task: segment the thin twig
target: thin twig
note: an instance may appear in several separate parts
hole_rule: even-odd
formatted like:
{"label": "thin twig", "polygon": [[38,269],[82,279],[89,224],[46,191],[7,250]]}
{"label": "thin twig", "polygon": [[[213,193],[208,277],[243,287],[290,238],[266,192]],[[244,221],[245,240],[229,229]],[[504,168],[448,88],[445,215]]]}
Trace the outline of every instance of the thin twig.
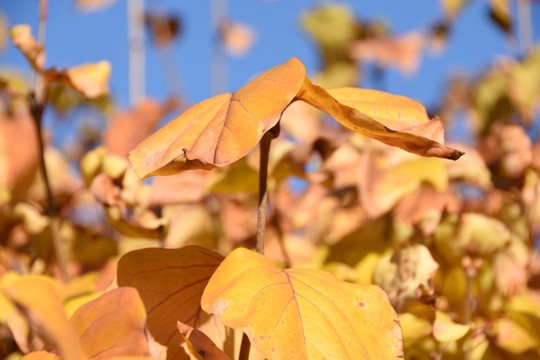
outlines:
{"label": "thin twig", "polygon": [[[48,94],[48,84],[46,84],[40,74],[36,72],[35,77],[33,94],[28,96],[30,111],[37,131],[39,158],[39,168],[42,175],[47,199],[47,203],[45,211],[50,220],[50,225],[51,237],[61,278],[65,282],[69,282],[70,278],[67,269],[67,261],[63,249],[59,235],[60,220],[57,216],[57,210],[45,161],[45,147],[43,139],[43,116],[46,106]],[[46,33],[46,27],[48,0],[39,0],[38,41],[43,47],[45,45]]]}
{"label": "thin twig", "polygon": [[258,207],[257,218],[257,239],[256,248],[258,253],[264,254],[264,240],[266,224],[267,193],[268,160],[271,142],[274,136],[273,131],[268,131],[263,136],[259,144],[260,148],[259,189]]}

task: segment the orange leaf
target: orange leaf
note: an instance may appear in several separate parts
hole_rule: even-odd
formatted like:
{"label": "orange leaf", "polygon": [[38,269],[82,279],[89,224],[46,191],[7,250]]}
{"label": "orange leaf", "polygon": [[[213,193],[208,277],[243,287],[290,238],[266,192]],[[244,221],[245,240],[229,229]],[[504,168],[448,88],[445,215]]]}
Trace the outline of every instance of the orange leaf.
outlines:
{"label": "orange leaf", "polygon": [[[303,86],[296,98],[307,102],[330,115],[343,125],[348,128],[389,145],[398,147],[406,151],[423,156],[432,156],[457,160],[463,153],[459,151],[445,146],[436,141],[416,134],[429,134],[433,130],[430,126],[438,126],[437,121],[425,123],[426,118],[422,115],[418,120],[418,126],[411,129],[407,126],[401,131],[394,131],[369,115],[369,110],[378,112],[369,101],[366,103],[349,100],[353,96],[362,99],[362,95],[369,90],[363,90],[351,88],[333,91],[337,93],[344,92],[341,97],[350,105],[343,104],[324,89],[313,84],[307,77]],[[383,113],[379,120],[383,120],[389,124],[394,123],[396,118],[401,123],[399,116],[401,110],[399,105],[390,105],[388,111]],[[399,104],[402,99],[405,112],[420,113],[417,108],[410,109],[413,101],[404,97],[399,97],[393,102]],[[395,96],[382,93],[380,106],[384,107],[386,101]],[[415,122],[413,118],[406,122],[407,125]]]}
{"label": "orange leaf", "polygon": [[195,105],[142,142],[129,156],[135,170],[141,179],[156,175],[168,175],[190,169],[210,169],[217,166],[224,166],[238,160],[254,148],[265,133],[277,124],[284,109],[288,106],[299,90],[305,77],[305,67],[298,59],[292,58],[288,62],[270,69],[234,93],[218,95]]}
{"label": "orange leaf", "polygon": [[176,358],[181,356],[181,349],[178,345],[183,341],[176,327],[176,322],[180,321],[195,328],[201,324],[201,316],[200,299],[208,280],[222,260],[221,256],[209,250],[196,246],[190,246],[179,249],[143,249],[128,253],[119,260],[117,277],[119,286],[130,286],[137,289],[144,304],[148,315],[147,326],[153,336],[159,343],[169,346],[168,353],[168,358]]}
{"label": "orange leaf", "polygon": [[217,314],[227,326],[243,331],[249,336],[251,343],[269,359],[283,359],[287,358],[304,359],[389,359],[403,356],[401,330],[397,316],[381,289],[372,285],[360,285],[342,282],[325,272],[311,269],[293,269],[279,270],[268,258],[243,248],[234,251],[223,261],[210,280],[201,299],[202,308],[207,312]]}
{"label": "orange leaf", "polygon": [[6,274],[3,279],[2,291],[7,297],[21,308],[35,331],[45,340],[53,344],[59,351],[63,359],[86,359],[85,355],[72,325],[67,318],[63,309],[57,285],[52,279],[42,276],[31,275],[27,276],[14,276],[6,280]]}
{"label": "orange leaf", "polygon": [[115,356],[144,356],[147,352],[145,329],[146,314],[144,306],[135,289],[131,288],[117,288],[106,293],[96,299],[81,306],[73,315],[71,320],[79,337],[84,350],[90,359],[103,359]]}

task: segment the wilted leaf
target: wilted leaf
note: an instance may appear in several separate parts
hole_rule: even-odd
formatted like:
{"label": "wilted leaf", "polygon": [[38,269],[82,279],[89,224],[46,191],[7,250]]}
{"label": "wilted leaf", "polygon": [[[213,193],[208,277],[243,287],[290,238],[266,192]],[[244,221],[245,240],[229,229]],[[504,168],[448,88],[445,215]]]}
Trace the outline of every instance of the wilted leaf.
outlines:
{"label": "wilted leaf", "polygon": [[6,280],[4,275],[2,287],[2,292],[13,302],[22,309],[34,330],[46,341],[54,345],[59,351],[62,357],[66,359],[86,359],[85,355],[73,326],[69,321],[64,313],[59,293],[58,285],[51,279],[43,276],[32,275],[24,276],[17,276],[12,274],[10,279]]}
{"label": "wilted leaf", "polygon": [[398,249],[392,254],[387,255],[381,259],[375,268],[373,274],[373,282],[383,288],[386,292],[390,301],[396,308],[400,308],[408,298],[418,299],[424,296],[428,296],[433,295],[434,289],[432,281],[435,274],[440,265],[433,258],[428,248],[423,245],[415,244]]}
{"label": "wilted leaf", "polygon": [[280,271],[270,260],[261,255],[243,248],[235,250],[223,261],[210,280],[201,299],[201,306],[207,312],[217,314],[227,326],[243,331],[249,336],[252,345],[259,349],[268,359],[294,358],[299,359],[331,358],[350,359],[367,358],[382,359],[403,357],[402,337],[398,319],[382,291],[373,285],[359,285],[342,282],[322,271],[303,269],[288,269]]}
{"label": "wilted leaf", "polygon": [[[442,127],[438,120],[426,121],[427,116],[418,111],[418,105],[412,106],[413,100],[402,97],[375,91],[375,99],[370,102],[376,102],[375,106],[371,103],[362,103],[363,95],[372,91],[352,88],[335,89],[329,92],[322,88],[311,83],[306,77],[303,86],[297,95],[298,99],[308,102],[317,108],[329,114],[344,126],[357,132],[375,139],[389,145],[398,147],[409,152],[423,156],[432,156],[457,160],[463,153],[457,150],[449,148],[432,139],[440,140],[442,136]],[[383,101],[393,99],[390,103],[401,103],[407,110],[402,109],[398,106],[389,106]],[[393,130],[385,125],[399,124],[399,131]],[[413,113],[418,113],[418,117],[408,117],[409,110]],[[368,112],[372,110],[374,115],[379,117],[375,120]],[[379,113],[379,107],[383,107],[386,110]],[[334,93],[338,98],[333,98]],[[434,133],[433,129],[439,130]]]}
{"label": "wilted leaf", "polygon": [[436,311],[436,317],[433,326],[433,334],[436,339],[441,342],[451,342],[456,341],[460,339],[470,330],[470,326],[466,325],[460,324],[455,323],[448,315],[441,311]]}
{"label": "wilted leaf", "polygon": [[146,314],[144,306],[134,288],[115,288],[94,300],[81,306],[73,315],[70,320],[75,328],[85,352],[90,359],[105,359],[114,356],[144,356],[147,352],[145,329]]}
{"label": "wilted leaf", "polygon": [[208,281],[223,258],[219,255],[201,247],[189,246],[179,249],[143,249],[128,253],[119,260],[117,277],[119,286],[130,286],[136,288],[145,306],[148,315],[147,326],[154,338],[161,344],[168,346],[167,359],[175,359],[183,355],[179,344],[183,341],[176,327],[176,322],[180,321],[192,327],[199,327],[201,323],[201,316],[200,299]]}
{"label": "wilted leaf", "polygon": [[37,71],[41,71],[45,64],[45,54],[43,46],[35,40],[35,39],[32,35],[30,25],[15,25],[10,30],[10,35],[14,44],[15,44],[24,55],[33,68]]}
{"label": "wilted leaf", "polygon": [[198,359],[203,359],[202,356],[207,360],[229,360],[230,358],[220,349],[216,345],[210,338],[201,331],[183,323],[178,320],[177,325],[178,329],[183,338],[187,342],[190,349],[192,349],[195,354],[191,353]]}
{"label": "wilted leaf", "polygon": [[298,59],[294,58],[285,63],[269,70],[233,94],[222,94],[199,103],[189,109],[145,140],[128,155],[139,177],[144,178],[154,175],[170,175],[184,170],[201,168],[208,169],[229,164],[244,156],[255,147],[264,134],[277,124],[283,110],[287,107],[299,90],[305,77],[305,68]]}

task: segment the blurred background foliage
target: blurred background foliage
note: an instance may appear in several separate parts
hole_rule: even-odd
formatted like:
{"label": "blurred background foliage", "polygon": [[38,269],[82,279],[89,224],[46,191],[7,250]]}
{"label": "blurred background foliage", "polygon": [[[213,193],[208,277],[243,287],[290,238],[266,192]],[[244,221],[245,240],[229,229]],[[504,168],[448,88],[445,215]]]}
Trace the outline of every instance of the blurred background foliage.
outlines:
{"label": "blurred background foliage", "polygon": [[[448,130],[450,145],[467,153],[457,162],[417,157],[349,132],[303,103],[296,102],[283,113],[280,137],[275,140],[270,154],[267,256],[283,266],[326,269],[340,279],[357,283],[375,283],[383,288],[399,314],[405,342],[405,359],[539,359],[540,353],[540,263],[537,250],[540,227],[540,144],[539,140],[540,48],[533,38],[531,8],[538,9],[536,1],[486,0],[490,19],[520,51],[520,55],[496,58],[480,73],[449,76],[439,102],[428,109],[431,116],[439,115]],[[37,83],[33,74],[3,67],[0,77],[0,276],[13,271],[22,274],[47,274],[65,285],[65,308],[86,302],[111,286],[118,257],[131,250],[147,247],[178,248],[195,243],[225,255],[238,246],[255,247],[258,150],[227,168],[187,173],[140,182],[125,156],[162,121],[178,114],[189,105],[172,50],[188,24],[189,14],[177,15],[148,5],[144,14],[136,13],[132,41],[146,33],[162,58],[162,70],[171,94],[159,100],[145,97],[137,62],[143,50],[135,45],[129,57],[135,69],[130,78],[130,107],[118,109],[107,86],[110,68],[107,62],[61,68],[46,67],[39,57],[46,52],[21,29],[8,31],[9,14],[0,16],[0,47],[13,40],[46,83]],[[385,74],[391,69],[414,76],[425,53],[441,54],[469,0],[440,0],[443,16],[430,26],[396,34],[385,20],[362,19],[345,4],[329,3],[312,6],[297,16],[298,25],[313,44],[321,61],[313,81],[325,87],[361,86],[367,81],[386,91]],[[254,27],[215,15],[215,39],[211,53],[213,90],[226,88],[227,56],[244,56],[258,39]],[[43,345],[17,310],[0,293],[0,354],[11,359]],[[70,134],[36,124],[36,106],[41,98],[51,118],[78,111],[79,119]],[[105,11],[112,1],[75,1],[81,11]],[[40,170],[41,151],[37,128],[44,140],[43,154],[48,176],[46,182]],[[37,21],[30,32],[38,33]]]}

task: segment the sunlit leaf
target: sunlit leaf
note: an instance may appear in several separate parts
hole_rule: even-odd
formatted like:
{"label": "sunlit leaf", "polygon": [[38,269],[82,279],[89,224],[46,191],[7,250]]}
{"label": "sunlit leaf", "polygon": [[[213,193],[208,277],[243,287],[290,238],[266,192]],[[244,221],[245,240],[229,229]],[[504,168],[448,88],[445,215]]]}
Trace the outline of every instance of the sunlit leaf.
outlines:
{"label": "sunlit leaf", "polygon": [[145,140],[128,155],[139,177],[144,178],[154,175],[167,175],[190,169],[202,168],[207,169],[232,163],[245,155],[255,147],[264,134],[277,124],[283,110],[287,107],[299,90],[305,77],[305,68],[298,59],[293,58],[287,62],[269,70],[234,93],[219,95],[199,103],[189,109]]}
{"label": "sunlit leaf", "polygon": [[42,70],[45,64],[45,54],[44,49],[42,45],[36,41],[31,32],[31,29],[29,25],[15,25],[10,30],[10,35],[13,42],[25,56],[28,61],[34,69],[38,71]]}
{"label": "sunlit leaf", "polygon": [[73,88],[89,98],[95,98],[108,93],[108,81],[111,71],[111,64],[107,61],[101,61],[97,63],[88,63],[71,68],[67,70],[67,76]]}
{"label": "sunlit leaf", "polygon": [[433,334],[436,339],[441,342],[451,342],[456,341],[462,338],[470,330],[470,326],[456,323],[451,319],[448,315],[441,311],[437,311],[435,321],[433,325]]}
{"label": "sunlit leaf", "polygon": [[[346,127],[359,133],[370,137],[389,145],[398,147],[412,153],[423,156],[432,156],[457,160],[463,153],[459,151],[445,146],[436,141],[422,135],[432,133],[434,128],[440,129],[430,136],[440,140],[442,127],[436,119],[426,123],[424,115],[417,120],[418,126],[401,127],[401,131],[393,130],[364,112],[366,107],[361,102],[359,108],[353,100],[348,106],[335,99],[331,93],[320,87],[313,84],[306,78],[303,86],[296,98],[307,102],[330,115]],[[362,93],[369,91],[352,88],[346,88],[332,91],[335,92],[342,91],[346,94],[341,97],[343,101],[358,94],[358,98],[362,100]],[[389,116],[392,110],[388,110],[389,114],[382,112],[381,117],[392,122],[399,118],[399,112],[394,116]],[[403,106],[408,107],[412,101],[404,101]],[[384,107],[384,101],[379,105]],[[384,95],[390,98],[391,95]],[[402,98],[398,97],[397,102]]]}
{"label": "sunlit leaf", "polygon": [[202,308],[207,312],[217,314],[227,326],[244,331],[249,337],[252,345],[259,349],[268,359],[294,358],[299,359],[339,358],[344,359],[389,359],[403,356],[401,331],[398,319],[382,291],[374,285],[359,285],[342,282],[320,270],[296,269],[280,270],[268,259],[261,255],[240,247],[229,254],[211,278],[201,300]]}
{"label": "sunlit leaf", "polygon": [[7,297],[19,307],[22,308],[33,329],[36,331],[47,341],[53,344],[59,351],[63,358],[68,359],[82,359],[86,358],[76,333],[73,326],[69,321],[64,313],[59,292],[59,287],[52,279],[42,276],[33,275],[25,276],[17,276],[12,274],[12,276],[9,280],[3,279],[1,290]]}
{"label": "sunlit leaf", "polygon": [[201,316],[200,299],[207,283],[213,273],[222,260],[222,256],[198,246],[190,246],[179,249],[143,249],[128,253],[119,260],[117,277],[119,286],[130,286],[136,288],[145,306],[148,318],[147,326],[154,338],[161,344],[169,346],[167,359],[186,358],[179,346],[182,340],[175,323],[179,321],[193,327],[199,327],[201,323]]}
{"label": "sunlit leaf", "polygon": [[128,356],[144,356],[147,352],[147,348],[145,332],[145,325],[146,315],[144,306],[135,289],[126,287],[114,289],[94,300],[81,306],[73,315],[70,320],[75,328],[85,352],[90,359],[103,359],[119,355]]}

